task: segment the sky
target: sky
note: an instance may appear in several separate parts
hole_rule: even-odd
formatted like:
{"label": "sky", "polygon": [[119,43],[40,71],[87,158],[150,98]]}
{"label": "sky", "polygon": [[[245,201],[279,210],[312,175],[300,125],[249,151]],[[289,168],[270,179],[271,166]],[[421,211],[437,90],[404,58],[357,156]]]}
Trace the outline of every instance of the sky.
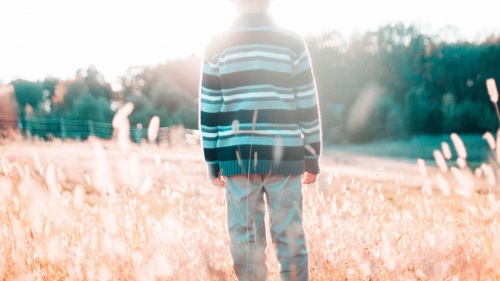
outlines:
{"label": "sky", "polygon": [[[15,79],[40,80],[50,76],[62,79],[74,78],[76,71],[94,65],[104,76],[107,81],[112,83],[131,66],[157,65],[176,58],[202,53],[203,47],[212,36],[226,29],[237,15],[230,0],[68,0],[16,0],[0,2],[0,83],[7,83]],[[500,21],[497,16],[500,11],[500,0],[457,1],[443,0],[386,0],[382,1],[366,0],[273,0],[271,11],[277,22],[304,35],[334,30],[339,32],[347,38],[371,30],[377,30],[380,26],[399,22],[417,25],[424,34],[436,34],[442,30],[447,30],[452,39],[480,40],[493,33],[500,36]]]}

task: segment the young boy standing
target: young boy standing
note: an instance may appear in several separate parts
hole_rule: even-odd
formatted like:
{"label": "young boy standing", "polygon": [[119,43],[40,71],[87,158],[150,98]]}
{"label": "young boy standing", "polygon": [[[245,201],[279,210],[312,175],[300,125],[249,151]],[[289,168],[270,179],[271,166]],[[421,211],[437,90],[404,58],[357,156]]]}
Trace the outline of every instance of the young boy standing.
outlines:
{"label": "young boy standing", "polygon": [[302,184],[314,183],[319,172],[318,162],[321,148],[320,118],[313,74],[307,50],[303,39],[295,33],[278,26],[268,13],[271,0],[232,0],[240,14],[228,30],[212,39],[205,49],[200,99],[200,121],[205,159],[208,165],[209,177],[214,185],[226,188],[226,199],[228,206],[228,226],[230,238],[230,248],[238,280],[265,280],[267,272],[265,261],[266,242],[264,216],[266,201],[269,213],[272,242],[276,247],[282,280],[308,280],[308,256],[302,221]]}

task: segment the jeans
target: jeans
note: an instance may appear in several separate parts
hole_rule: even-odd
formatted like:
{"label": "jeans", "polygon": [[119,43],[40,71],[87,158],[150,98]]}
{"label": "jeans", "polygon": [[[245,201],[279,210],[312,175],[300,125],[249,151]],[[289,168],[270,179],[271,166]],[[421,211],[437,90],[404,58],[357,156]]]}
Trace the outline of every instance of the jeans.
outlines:
{"label": "jeans", "polygon": [[266,198],[270,221],[270,231],[273,244],[276,248],[277,256],[280,266],[280,274],[281,280],[308,280],[309,276],[308,265],[308,256],[305,237],[302,222],[302,184],[300,175],[287,176],[275,175],[239,175],[227,177],[226,191],[228,227],[230,239],[230,248],[235,270],[239,280],[266,280],[267,272],[265,250],[266,246],[265,223],[265,209],[264,194]]}

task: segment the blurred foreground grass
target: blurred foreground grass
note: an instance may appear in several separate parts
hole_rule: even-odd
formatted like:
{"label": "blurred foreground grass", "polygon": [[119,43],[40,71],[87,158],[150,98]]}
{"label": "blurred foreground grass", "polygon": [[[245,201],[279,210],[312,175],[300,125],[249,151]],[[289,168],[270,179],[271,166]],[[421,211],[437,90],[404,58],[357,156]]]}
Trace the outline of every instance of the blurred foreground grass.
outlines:
{"label": "blurred foreground grass", "polygon": [[[130,151],[121,151],[116,144],[93,139],[85,142],[13,142],[0,145],[0,280],[235,280],[231,262],[225,218],[226,207],[223,190],[212,187],[206,179],[200,146],[180,145],[169,147],[131,145]],[[425,177],[419,173],[416,163],[328,152],[322,159],[322,173],[318,183],[304,188],[304,218],[310,256],[311,280],[500,280],[500,204],[497,186],[490,186],[484,178],[462,169],[464,179],[472,180],[473,193],[453,192],[462,189],[463,182],[449,172],[443,173],[434,168],[428,168]],[[269,280],[279,280],[274,250],[268,246]],[[446,197],[435,179],[438,174],[445,180],[452,192]],[[427,181],[430,188],[422,189]]]}

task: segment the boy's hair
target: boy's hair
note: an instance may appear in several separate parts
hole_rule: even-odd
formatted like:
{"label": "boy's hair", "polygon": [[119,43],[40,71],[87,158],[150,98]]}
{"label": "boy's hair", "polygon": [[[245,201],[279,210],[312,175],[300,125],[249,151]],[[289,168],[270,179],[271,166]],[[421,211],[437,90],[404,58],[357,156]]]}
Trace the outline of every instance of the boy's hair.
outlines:
{"label": "boy's hair", "polygon": [[234,3],[239,2],[254,1],[258,1],[262,2],[265,1],[269,1],[269,2],[272,0],[229,0]]}

